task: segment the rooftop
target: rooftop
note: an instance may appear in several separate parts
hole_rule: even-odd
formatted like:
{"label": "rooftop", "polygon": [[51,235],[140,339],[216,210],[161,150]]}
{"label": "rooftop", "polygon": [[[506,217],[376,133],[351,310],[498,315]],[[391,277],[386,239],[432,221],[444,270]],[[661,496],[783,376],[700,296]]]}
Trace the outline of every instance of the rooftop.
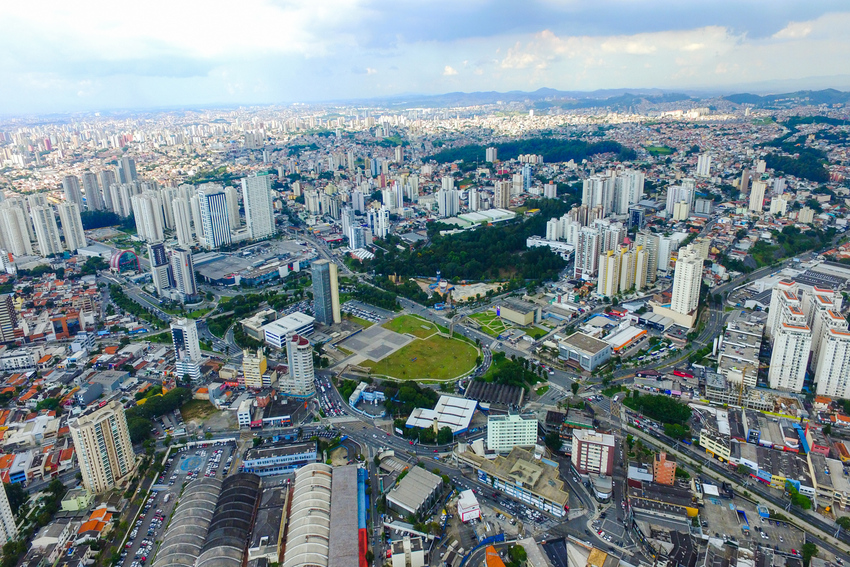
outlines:
{"label": "rooftop", "polygon": [[404,476],[397,486],[392,489],[388,494],[388,498],[399,504],[407,509],[414,510],[418,510],[441,484],[442,480],[440,477],[418,466],[410,468],[408,474]]}
{"label": "rooftop", "polygon": [[585,334],[577,332],[562,340],[561,343],[573,348],[575,348],[591,355],[598,353],[609,347],[608,343]]}

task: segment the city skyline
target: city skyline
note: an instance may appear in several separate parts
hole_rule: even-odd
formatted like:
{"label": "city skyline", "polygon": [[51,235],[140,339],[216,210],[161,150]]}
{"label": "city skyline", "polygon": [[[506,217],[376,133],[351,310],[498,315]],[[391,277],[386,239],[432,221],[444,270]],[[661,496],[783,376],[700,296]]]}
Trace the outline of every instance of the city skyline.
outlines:
{"label": "city skyline", "polygon": [[[260,0],[233,6],[188,3],[167,7],[150,4],[111,9],[96,2],[59,4],[37,12],[24,5],[6,6],[0,45],[11,56],[0,62],[6,80],[0,90],[6,113],[40,113],[127,108],[315,102],[401,95],[486,91],[532,91],[542,88],[582,91],[627,88],[726,91],[750,87],[758,92],[799,88],[850,87],[850,68],[836,53],[846,52],[850,41],[842,31],[850,21],[846,6],[836,1],[807,4],[779,2],[766,11],[760,3],[656,3],[607,1],[590,5],[542,1],[520,5],[496,1],[471,4],[442,3],[416,6],[360,1],[280,4]],[[256,26],[259,33],[239,32]]]}

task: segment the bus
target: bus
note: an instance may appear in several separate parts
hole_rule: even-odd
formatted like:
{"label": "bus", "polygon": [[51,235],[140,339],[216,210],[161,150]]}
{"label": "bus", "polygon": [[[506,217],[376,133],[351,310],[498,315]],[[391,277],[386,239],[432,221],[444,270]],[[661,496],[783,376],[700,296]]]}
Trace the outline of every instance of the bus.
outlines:
{"label": "bus", "polygon": [[693,374],[680,370],[679,371],[678,369],[673,371],[673,375],[680,377],[682,377],[692,379],[694,378]]}
{"label": "bus", "polygon": [[641,378],[658,378],[662,375],[659,372],[651,369],[646,369],[644,370],[637,370],[634,375]]}

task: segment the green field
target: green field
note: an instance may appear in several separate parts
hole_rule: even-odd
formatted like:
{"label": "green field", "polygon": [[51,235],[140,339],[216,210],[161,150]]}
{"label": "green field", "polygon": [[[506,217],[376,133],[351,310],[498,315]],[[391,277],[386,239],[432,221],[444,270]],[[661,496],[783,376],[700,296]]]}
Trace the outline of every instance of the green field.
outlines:
{"label": "green field", "polygon": [[374,373],[389,376],[403,380],[445,380],[457,377],[474,368],[478,353],[475,347],[463,341],[448,338],[432,333],[431,337],[414,341],[378,362],[366,360],[361,365],[371,368]]}
{"label": "green field", "polygon": [[542,395],[546,393],[550,389],[550,385],[544,385],[537,389],[536,392],[537,395]]}
{"label": "green field", "polygon": [[356,323],[365,329],[371,327],[374,323],[358,317],[351,315],[345,315],[345,318]]}
{"label": "green field", "polygon": [[192,420],[201,420],[205,419],[217,411],[215,407],[208,401],[204,400],[193,399],[182,406],[180,410],[184,422],[188,422]]}
{"label": "green field", "polygon": [[469,317],[479,322],[482,331],[492,336],[497,337],[512,326],[508,325],[492,311],[471,314]]}
{"label": "green field", "polygon": [[409,315],[403,315],[393,319],[382,325],[385,328],[401,334],[409,334],[424,339],[434,335],[438,330],[436,325],[430,322],[415,316]]}
{"label": "green field", "polygon": [[675,149],[665,146],[649,146],[645,148],[651,155],[656,156],[669,155],[674,153]]}
{"label": "green field", "polygon": [[531,327],[525,330],[526,334],[527,334],[536,340],[545,335],[550,331],[548,330],[541,329],[537,327]]}

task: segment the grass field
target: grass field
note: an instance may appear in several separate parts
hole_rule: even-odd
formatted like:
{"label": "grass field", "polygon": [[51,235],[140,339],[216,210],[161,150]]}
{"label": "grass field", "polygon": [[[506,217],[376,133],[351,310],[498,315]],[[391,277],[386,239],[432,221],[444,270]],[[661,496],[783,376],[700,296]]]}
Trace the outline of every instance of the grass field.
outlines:
{"label": "grass field", "polygon": [[429,321],[410,315],[401,315],[381,325],[385,328],[401,334],[409,334],[424,340],[437,332],[437,326]]}
{"label": "grass field", "polygon": [[649,146],[645,148],[650,154],[655,156],[668,155],[674,153],[674,149],[666,146]]}
{"label": "grass field", "polygon": [[204,308],[188,313],[188,317],[190,318],[197,319],[204,316],[212,311],[212,308]]}
{"label": "grass field", "polygon": [[201,421],[218,411],[209,401],[194,399],[183,405],[180,411],[185,423],[191,420]]}
{"label": "grass field", "polygon": [[549,330],[545,330],[537,327],[532,327],[524,330],[527,334],[536,340],[545,335],[549,332]]}
{"label": "grass field", "polygon": [[550,389],[550,385],[544,385],[537,389],[536,392],[537,395],[542,395],[546,393]]}
{"label": "grass field", "polygon": [[345,318],[356,323],[365,329],[371,327],[374,323],[358,317],[351,315],[345,315]]}
{"label": "grass field", "polygon": [[489,311],[470,315],[469,317],[480,323],[482,331],[492,336],[497,337],[511,327],[493,312]]}
{"label": "grass field", "polygon": [[[454,378],[474,368],[478,350],[466,342],[437,335],[433,333],[429,338],[415,340],[378,362],[365,361],[361,364],[372,369],[374,373],[390,376],[402,380],[444,380]],[[419,330],[425,333],[425,328]]]}

